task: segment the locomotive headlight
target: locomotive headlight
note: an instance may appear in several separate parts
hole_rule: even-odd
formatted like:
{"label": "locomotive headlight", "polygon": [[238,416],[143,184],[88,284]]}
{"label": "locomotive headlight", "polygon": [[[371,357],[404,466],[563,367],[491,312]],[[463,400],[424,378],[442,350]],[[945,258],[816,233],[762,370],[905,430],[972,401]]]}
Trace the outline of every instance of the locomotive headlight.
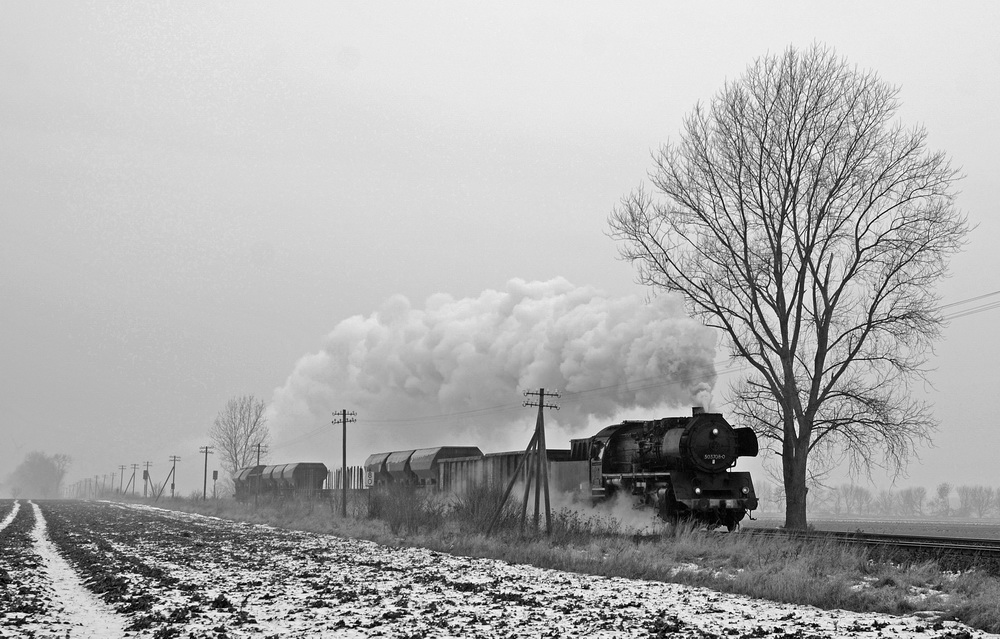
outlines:
{"label": "locomotive headlight", "polygon": [[744,495],[748,495],[749,493],[749,488],[745,486],[743,487],[742,487],[741,491]]}
{"label": "locomotive headlight", "polygon": [[701,488],[697,487],[694,488],[694,493],[697,495],[701,495],[702,491]]}
{"label": "locomotive headlight", "polygon": [[719,431],[718,428],[713,428],[711,435],[714,437],[719,435]]}

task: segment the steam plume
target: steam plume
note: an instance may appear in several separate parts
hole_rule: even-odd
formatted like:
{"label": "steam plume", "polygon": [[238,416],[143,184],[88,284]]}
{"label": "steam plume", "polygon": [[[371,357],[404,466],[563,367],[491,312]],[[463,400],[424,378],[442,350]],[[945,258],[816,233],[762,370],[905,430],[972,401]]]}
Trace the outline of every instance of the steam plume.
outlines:
{"label": "steam plume", "polygon": [[[349,449],[362,458],[370,452],[441,445],[494,445],[516,449],[527,443],[519,436],[534,424],[534,412],[520,406],[521,391],[541,387],[561,391],[560,412],[546,415],[566,433],[585,433],[593,420],[610,418],[625,409],[637,409],[636,418],[653,418],[648,409],[709,404],[715,379],[713,331],[686,316],[679,299],[665,295],[647,303],[635,297],[613,299],[590,287],[575,287],[563,278],[541,282],[509,281],[503,290],[486,290],[477,298],[456,299],[442,294],[430,297],[422,308],[414,308],[406,298],[395,295],[369,317],[355,316],[341,321],[325,339],[319,351],[303,357],[272,400],[270,420],[278,450],[331,421],[330,412],[345,408],[359,412],[359,424],[351,426]],[[339,447],[339,435],[321,447],[331,459]],[[275,451],[275,457],[288,457],[288,451]]]}

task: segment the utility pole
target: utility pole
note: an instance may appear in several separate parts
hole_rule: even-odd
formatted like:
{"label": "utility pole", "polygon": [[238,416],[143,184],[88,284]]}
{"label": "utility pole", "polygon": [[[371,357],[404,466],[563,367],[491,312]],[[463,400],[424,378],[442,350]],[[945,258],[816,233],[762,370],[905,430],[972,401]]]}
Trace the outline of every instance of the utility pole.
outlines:
{"label": "utility pole", "polygon": [[525,483],[521,516],[521,528],[523,532],[527,515],[527,504],[533,479],[535,484],[534,509],[534,527],[538,529],[540,513],[540,499],[544,485],[544,496],[546,527],[546,534],[551,536],[551,513],[548,480],[548,464],[544,425],[543,408],[560,409],[557,405],[545,403],[546,397],[560,397],[557,392],[546,393],[543,387],[536,391],[525,391],[524,396],[536,396],[538,401],[528,400],[523,403],[524,406],[538,406],[535,431],[509,482],[498,508],[489,525],[485,535],[489,536],[502,513],[507,500],[516,482],[521,471],[529,461],[533,463],[525,469]]}
{"label": "utility pole", "polygon": [[[255,510],[258,506],[261,478],[260,474],[255,471],[256,474],[251,475],[250,479],[254,494],[254,504]],[[256,443],[257,455],[256,465],[259,467],[261,464],[261,443]]]}
{"label": "utility pole", "polygon": [[131,467],[133,471],[129,484],[132,488],[132,492],[133,498],[135,495],[136,488],[135,483],[135,478],[136,472],[140,464],[132,464]]}
{"label": "utility pole", "polygon": [[335,425],[339,424],[342,425],[342,482],[342,517],[346,519],[347,513],[347,460],[346,449],[346,427],[348,423],[356,422],[356,412],[343,409],[340,414],[333,413],[334,419],[331,423]]}
{"label": "utility pole", "polygon": [[126,465],[121,465],[117,468],[119,468],[121,472],[119,476],[120,483],[119,490],[119,494],[123,494],[123,479],[124,473],[126,469]]}
{"label": "utility pole", "polygon": [[147,496],[147,489],[151,483],[149,476],[149,468],[152,463],[151,461],[144,462],[145,466],[143,477],[144,481],[144,498],[148,497]]}
{"label": "utility pole", "polygon": [[204,446],[199,449],[199,453],[204,453],[205,457],[204,468],[203,497],[203,501],[207,501],[207,465],[208,455],[212,454],[212,446]]}
{"label": "utility pole", "polygon": [[168,480],[170,481],[171,495],[171,499],[174,499],[175,493],[175,475],[176,463],[182,459],[180,457],[175,455],[170,455],[170,461],[172,462],[172,466]]}

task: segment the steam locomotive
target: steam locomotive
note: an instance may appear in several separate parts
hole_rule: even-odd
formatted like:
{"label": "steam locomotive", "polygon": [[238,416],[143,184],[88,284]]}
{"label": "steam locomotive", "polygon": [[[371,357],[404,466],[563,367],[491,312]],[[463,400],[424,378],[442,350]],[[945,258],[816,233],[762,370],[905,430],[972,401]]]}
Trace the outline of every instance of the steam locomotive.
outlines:
{"label": "steam locomotive", "polygon": [[755,457],[758,452],[757,436],[751,428],[733,428],[721,414],[704,412],[696,407],[691,417],[672,417],[647,421],[625,421],[605,428],[591,438],[571,440],[571,461],[587,461],[591,495],[594,500],[602,500],[620,492],[637,496],[641,504],[654,507],[659,518],[672,522],[684,519],[692,519],[711,526],[725,526],[732,531],[748,512],[757,508],[758,502],[749,472],[730,472],[739,457]]}
{"label": "steam locomotive", "polygon": [[[732,531],[744,517],[758,506],[750,473],[730,471],[740,457],[752,457],[758,454],[758,439],[751,428],[733,428],[721,414],[705,412],[696,407],[690,417],[671,417],[648,421],[628,420],[605,428],[592,437],[572,440],[570,450],[547,450],[550,483],[556,491],[579,493],[597,503],[621,494],[634,496],[641,506],[654,508],[659,517],[670,522],[688,519],[713,527],[722,526]],[[459,494],[475,484],[507,481],[513,475],[522,452],[483,454],[475,447],[441,447],[371,454],[364,465],[369,485],[392,484],[421,485]]]}

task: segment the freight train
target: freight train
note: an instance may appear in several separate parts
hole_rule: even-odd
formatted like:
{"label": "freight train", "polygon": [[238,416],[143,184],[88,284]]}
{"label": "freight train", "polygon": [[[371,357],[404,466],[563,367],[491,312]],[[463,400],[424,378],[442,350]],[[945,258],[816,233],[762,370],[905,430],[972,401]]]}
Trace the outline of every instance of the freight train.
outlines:
{"label": "freight train", "polygon": [[[653,508],[660,518],[672,522],[688,519],[713,527],[722,526],[732,531],[747,514],[758,507],[750,473],[732,471],[739,457],[752,457],[758,454],[758,439],[751,428],[733,428],[722,414],[705,412],[696,408],[691,416],[673,417],[645,421],[629,420],[606,427],[592,437],[572,440],[570,450],[547,450],[550,480],[555,489],[584,495],[594,502],[604,501],[618,495],[632,496],[640,506]],[[414,450],[377,453],[370,456],[364,464],[369,485],[400,484],[433,486],[440,490],[462,492],[475,483],[505,482],[514,474],[521,452],[483,455],[476,447],[441,447]]]}
{"label": "freight train", "polygon": [[314,497],[324,494],[324,485],[328,476],[328,469],[324,464],[316,462],[300,462],[278,465],[257,465],[239,469],[234,477],[235,496],[238,501],[248,501],[257,496],[264,496],[268,498],[301,497]]}

